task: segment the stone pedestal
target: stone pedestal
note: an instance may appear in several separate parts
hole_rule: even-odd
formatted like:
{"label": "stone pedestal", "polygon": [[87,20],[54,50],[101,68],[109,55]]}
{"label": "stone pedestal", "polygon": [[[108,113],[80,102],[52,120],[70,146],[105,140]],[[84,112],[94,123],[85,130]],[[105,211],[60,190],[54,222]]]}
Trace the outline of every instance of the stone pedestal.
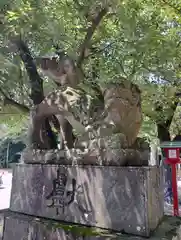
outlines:
{"label": "stone pedestal", "polygon": [[[14,213],[10,211],[5,213],[4,227],[0,231],[0,235],[3,235],[3,240],[33,240],[81,240],[145,240],[145,237],[129,235],[116,232],[113,233],[108,230],[102,230],[104,229],[85,227],[76,225],[72,225],[51,220],[44,219],[31,216],[28,216],[21,214]],[[181,240],[181,218],[175,217],[164,217],[163,221],[149,239],[150,240]]]}
{"label": "stone pedestal", "polygon": [[5,210],[0,210],[0,240],[4,240],[3,239],[4,225],[5,215],[8,211],[9,210],[3,209]]}
{"label": "stone pedestal", "polygon": [[149,236],[151,232],[157,227],[163,216],[163,189],[160,171],[159,167],[138,167],[86,166],[41,165],[19,164],[14,168],[12,190],[10,208],[13,211],[30,215],[86,225],[115,230],[142,236]]}

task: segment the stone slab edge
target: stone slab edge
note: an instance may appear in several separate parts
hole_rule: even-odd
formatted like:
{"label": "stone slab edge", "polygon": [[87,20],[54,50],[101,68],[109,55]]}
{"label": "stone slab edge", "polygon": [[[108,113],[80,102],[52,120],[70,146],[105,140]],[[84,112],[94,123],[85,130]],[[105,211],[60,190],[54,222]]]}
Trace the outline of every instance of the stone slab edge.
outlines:
{"label": "stone slab edge", "polygon": [[[65,232],[70,231],[74,231],[75,229],[76,234],[79,233],[76,238],[77,239],[91,240],[95,239],[104,240],[102,239],[109,240],[115,239],[122,240],[143,240],[147,239],[154,240],[181,240],[181,218],[179,217],[164,216],[164,218],[162,222],[155,232],[153,232],[151,237],[150,238],[138,237],[125,234],[121,233],[111,233],[110,231],[98,228],[92,228],[74,224],[75,225],[69,225],[65,223],[59,221],[44,219],[46,218],[38,218],[31,216],[26,215],[13,212],[9,210],[3,210],[5,211],[0,211],[0,217],[2,225],[0,234],[1,234],[0,240],[3,240],[3,236],[4,226],[3,226],[5,223],[4,218],[7,218],[20,219],[24,221],[28,221],[28,223],[40,224],[43,225],[48,228],[53,229],[57,228],[64,229]],[[89,232],[89,237],[85,237],[85,235],[81,237],[81,233],[86,233],[84,232]],[[67,240],[70,238],[68,236]]]}
{"label": "stone slab edge", "polygon": [[6,214],[7,214],[9,210],[7,209],[1,209],[0,212],[0,240],[3,240],[4,224],[4,218]]}

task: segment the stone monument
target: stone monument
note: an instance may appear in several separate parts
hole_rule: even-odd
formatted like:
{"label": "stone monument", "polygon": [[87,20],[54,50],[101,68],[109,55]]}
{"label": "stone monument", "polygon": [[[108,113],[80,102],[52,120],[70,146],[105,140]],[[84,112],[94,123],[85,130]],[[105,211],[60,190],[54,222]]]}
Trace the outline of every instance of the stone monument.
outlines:
{"label": "stone monument", "polygon": [[[162,180],[159,167],[148,167],[148,156],[143,154],[136,143],[142,120],[140,91],[137,86],[121,78],[119,84],[111,84],[100,87],[99,96],[95,93],[89,94],[85,91],[81,79],[81,74],[68,56],[63,55],[58,59],[43,58],[38,60],[43,70],[54,78],[57,83],[57,89],[46,96],[44,100],[32,110],[32,116],[30,132],[31,144],[26,148],[21,157],[22,163],[17,165],[14,169],[13,176],[10,208],[12,215],[6,217],[5,225],[4,240],[12,238],[19,239],[78,239],[72,235],[68,238],[60,220],[69,224],[79,224],[83,226],[95,227],[117,231],[123,233],[149,237],[161,221],[163,216],[163,205]],[[42,147],[46,141],[42,136],[40,129],[45,118],[53,116],[55,120],[51,124],[57,130],[62,143],[60,149],[53,149]],[[17,230],[8,235],[7,228],[19,226],[27,229],[27,235]],[[49,230],[45,225],[52,223],[55,227],[55,231]],[[67,123],[71,126],[71,133],[66,130]],[[40,222],[29,220],[33,218],[39,218]],[[42,223],[45,218],[47,223]],[[84,239],[95,239],[90,237]]]}

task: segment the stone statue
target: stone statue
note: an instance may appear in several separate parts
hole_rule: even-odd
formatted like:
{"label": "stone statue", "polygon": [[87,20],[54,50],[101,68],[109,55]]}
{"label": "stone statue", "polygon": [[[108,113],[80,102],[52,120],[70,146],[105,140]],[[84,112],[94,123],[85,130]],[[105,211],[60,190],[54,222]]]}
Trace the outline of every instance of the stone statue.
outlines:
{"label": "stone statue", "polygon": [[136,85],[124,79],[120,79],[121,84],[112,84],[106,85],[103,89],[102,87],[102,91],[104,98],[104,100],[105,108],[108,114],[105,120],[105,122],[110,122],[110,121],[114,122],[115,128],[115,132],[124,134],[126,138],[127,142],[127,145],[130,147],[134,142],[135,141],[139,131],[142,122],[141,99],[141,95],[140,91]]}
{"label": "stone statue", "polygon": [[[80,71],[76,68],[75,64],[71,58],[67,56],[64,52],[60,52],[59,55],[47,56],[40,58],[36,58],[36,62],[41,68],[44,73],[53,79],[56,84],[58,88],[62,88],[68,86],[75,88],[76,88],[82,78],[82,75]],[[66,118],[63,118],[59,115],[55,117],[54,118],[55,121],[53,123],[54,127],[58,130],[60,130],[60,124],[61,126],[61,130],[63,134],[68,147],[71,148],[73,147],[73,143],[75,139],[75,137],[73,133],[72,125],[68,122]],[[62,145],[61,147],[63,150],[64,146],[64,143],[65,142],[61,141]]]}
{"label": "stone statue", "polygon": [[[61,156],[59,149],[48,151],[41,149],[37,146],[33,145],[33,151],[25,150],[23,159],[28,163],[34,162],[38,163],[49,162],[55,162],[71,164],[76,162],[76,164],[121,165],[143,165],[143,160],[139,150],[132,147],[135,142],[142,122],[141,101],[140,92],[138,88],[135,84],[131,83],[124,79],[120,79],[120,84],[112,84],[101,86],[101,91],[104,101],[103,103],[97,98],[86,93],[80,86],[82,76],[71,59],[63,54],[59,60],[55,58],[43,58],[38,60],[42,68],[48,75],[53,77],[58,86],[57,90],[52,92],[36,107],[33,119],[33,124],[34,128],[31,135],[37,134],[37,129],[39,129],[41,121],[45,118],[53,115],[57,117],[58,123],[56,126],[63,140],[65,148]],[[74,131],[74,139],[73,146],[69,147],[66,140],[66,132],[64,126],[67,121]],[[42,141],[40,135],[38,141]]]}
{"label": "stone statue", "polygon": [[59,56],[53,56],[51,57],[47,56],[40,58],[38,58],[36,59],[37,65],[38,63],[45,74],[53,79],[58,86],[69,86],[73,88],[76,88],[78,84],[79,84],[83,77],[82,73],[81,72],[78,68],[76,68],[74,61],[68,56],[62,52],[62,53],[59,54]]}

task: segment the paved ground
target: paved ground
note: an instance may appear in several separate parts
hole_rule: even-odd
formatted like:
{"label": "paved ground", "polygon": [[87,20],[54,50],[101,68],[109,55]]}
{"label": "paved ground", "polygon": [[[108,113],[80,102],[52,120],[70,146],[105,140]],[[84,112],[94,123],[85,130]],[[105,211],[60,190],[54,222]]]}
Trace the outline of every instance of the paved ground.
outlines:
{"label": "paved ground", "polygon": [[1,185],[0,186],[0,210],[2,209],[9,208],[10,198],[11,188],[12,176],[12,172],[13,171],[9,170],[4,169],[6,170],[1,169],[0,172],[0,176],[2,175],[3,184]]}
{"label": "paved ground", "polygon": [[[165,203],[164,208],[166,214],[169,215],[173,215],[173,205]],[[181,202],[181,178],[179,178],[177,182],[178,186],[178,197]],[[181,204],[179,207],[179,212],[181,217]]]}

